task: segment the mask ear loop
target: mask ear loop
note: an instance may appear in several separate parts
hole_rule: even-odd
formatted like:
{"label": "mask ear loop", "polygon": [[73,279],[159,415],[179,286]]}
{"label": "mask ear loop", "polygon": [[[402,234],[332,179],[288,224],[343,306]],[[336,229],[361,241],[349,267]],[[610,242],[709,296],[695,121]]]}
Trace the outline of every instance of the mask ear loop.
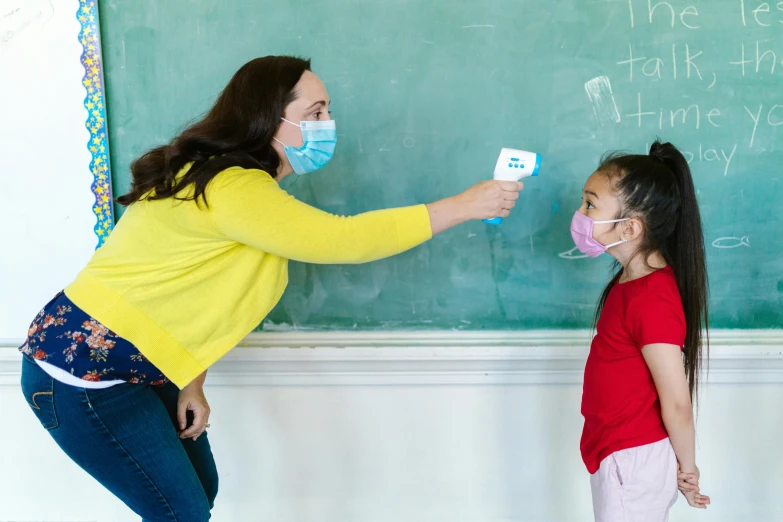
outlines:
{"label": "mask ear loop", "polygon": [[[594,221],[593,224],[603,224],[618,223],[628,221],[632,218],[623,218],[621,219],[610,220],[598,221]],[[605,246],[606,250],[625,243],[629,242],[629,241],[621,237],[621,240],[619,241]]]}
{"label": "mask ear loop", "polygon": [[622,239],[621,241],[610,244],[605,247],[607,250],[614,247],[628,242],[628,240]]}
{"label": "mask ear loop", "polygon": [[301,125],[299,124],[297,124],[291,121],[281,117],[281,120],[297,127],[301,128]]}
{"label": "mask ear loop", "polygon": [[[295,123],[285,118],[281,117],[281,120],[285,122],[295,126],[301,129],[301,125]],[[287,145],[286,145],[278,139],[274,137],[272,139],[285,147],[287,147]]]}
{"label": "mask ear loop", "polygon": [[609,220],[597,221],[593,221],[594,224],[605,224],[622,222],[630,220],[632,218],[623,218],[621,219]]}

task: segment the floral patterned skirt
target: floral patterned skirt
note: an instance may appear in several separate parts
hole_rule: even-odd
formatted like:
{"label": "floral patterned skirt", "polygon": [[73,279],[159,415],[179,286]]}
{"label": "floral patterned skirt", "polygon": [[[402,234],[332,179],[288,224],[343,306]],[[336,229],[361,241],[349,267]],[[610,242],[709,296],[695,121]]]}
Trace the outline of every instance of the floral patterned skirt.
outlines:
{"label": "floral patterned skirt", "polygon": [[83,380],[93,382],[99,381],[122,380],[136,384],[160,385],[169,382],[167,378],[131,343],[113,332],[75,305],[62,291],[40,311],[29,328],[27,340],[18,350],[34,359],[47,362]]}

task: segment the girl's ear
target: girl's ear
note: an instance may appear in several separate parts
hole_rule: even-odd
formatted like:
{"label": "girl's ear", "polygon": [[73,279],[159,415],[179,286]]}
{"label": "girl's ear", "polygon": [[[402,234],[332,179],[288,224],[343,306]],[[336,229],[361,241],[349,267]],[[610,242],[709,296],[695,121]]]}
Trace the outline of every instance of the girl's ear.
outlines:
{"label": "girl's ear", "polygon": [[622,227],[622,233],[621,238],[626,241],[631,242],[642,237],[644,229],[643,224],[640,219],[636,218],[632,218],[625,222],[621,223]]}

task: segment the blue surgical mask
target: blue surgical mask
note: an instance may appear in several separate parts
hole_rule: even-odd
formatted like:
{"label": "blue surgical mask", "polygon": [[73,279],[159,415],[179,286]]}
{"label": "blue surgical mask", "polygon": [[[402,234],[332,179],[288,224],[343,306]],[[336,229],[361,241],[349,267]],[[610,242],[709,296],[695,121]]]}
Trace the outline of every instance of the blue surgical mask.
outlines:
{"label": "blue surgical mask", "polygon": [[334,120],[322,121],[303,121],[298,125],[284,118],[280,118],[285,122],[295,126],[300,127],[304,143],[299,149],[285,144],[274,138],[273,139],[284,146],[285,153],[295,173],[299,175],[313,172],[322,168],[329,162],[335,151],[337,138],[336,131],[336,125]]}

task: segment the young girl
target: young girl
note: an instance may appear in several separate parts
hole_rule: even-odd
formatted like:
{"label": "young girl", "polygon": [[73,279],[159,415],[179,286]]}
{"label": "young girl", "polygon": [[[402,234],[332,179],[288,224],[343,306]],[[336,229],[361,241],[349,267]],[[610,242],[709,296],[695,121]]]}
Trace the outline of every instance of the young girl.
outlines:
{"label": "young girl", "polygon": [[595,518],[596,522],[666,522],[679,488],[691,506],[704,509],[711,501],[699,492],[699,472],[695,462],[695,435],[692,400],[696,393],[702,358],[702,329],[707,327],[707,277],[701,220],[691,173],[685,158],[672,144],[655,141],[648,155],[609,155],[586,182],[583,193],[583,203],[573,218],[571,229],[574,242],[583,253],[593,258],[607,251],[622,266],[601,295],[596,315],[596,331],[585,368],[582,410],[585,421],[580,447],[584,462],[590,474]]}

